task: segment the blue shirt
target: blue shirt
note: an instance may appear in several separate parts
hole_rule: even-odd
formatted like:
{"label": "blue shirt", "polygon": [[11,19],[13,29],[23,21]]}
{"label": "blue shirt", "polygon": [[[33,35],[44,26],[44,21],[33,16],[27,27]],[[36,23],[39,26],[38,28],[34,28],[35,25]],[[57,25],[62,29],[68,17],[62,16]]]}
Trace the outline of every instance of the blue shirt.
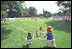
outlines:
{"label": "blue shirt", "polygon": [[54,39],[52,32],[49,32],[45,35],[47,36],[47,40],[51,40]]}
{"label": "blue shirt", "polygon": [[32,39],[32,36],[27,36],[28,41],[29,40]]}

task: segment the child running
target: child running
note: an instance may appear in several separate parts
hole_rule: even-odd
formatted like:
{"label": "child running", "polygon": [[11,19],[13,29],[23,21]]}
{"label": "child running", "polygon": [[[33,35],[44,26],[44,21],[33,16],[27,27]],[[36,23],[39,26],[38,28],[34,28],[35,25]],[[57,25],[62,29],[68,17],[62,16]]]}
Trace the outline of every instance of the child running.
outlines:
{"label": "child running", "polygon": [[54,35],[53,37],[53,31],[54,29],[50,26],[48,26],[47,29],[47,33],[45,37],[48,37],[46,38],[47,40],[47,46],[50,47],[54,47],[55,48],[56,47]]}
{"label": "child running", "polygon": [[32,36],[30,32],[29,32],[27,36],[28,44],[29,46],[31,43]]}
{"label": "child running", "polygon": [[39,30],[40,31],[36,32],[36,36],[40,36],[42,32],[42,27],[40,25]]}

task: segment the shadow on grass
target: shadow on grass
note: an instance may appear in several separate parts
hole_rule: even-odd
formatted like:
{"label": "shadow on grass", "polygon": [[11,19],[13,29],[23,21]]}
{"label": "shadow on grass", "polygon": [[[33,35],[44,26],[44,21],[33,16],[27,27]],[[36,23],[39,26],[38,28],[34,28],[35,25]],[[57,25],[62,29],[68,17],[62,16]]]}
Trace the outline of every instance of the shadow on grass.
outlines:
{"label": "shadow on grass", "polygon": [[54,48],[56,47],[52,47],[45,46],[43,47],[41,48]]}
{"label": "shadow on grass", "polygon": [[8,25],[8,23],[3,23],[2,21],[1,25]]}
{"label": "shadow on grass", "polygon": [[4,28],[1,28],[1,40],[7,39],[9,34],[11,33],[11,30],[8,30]]}
{"label": "shadow on grass", "polygon": [[47,26],[51,26],[55,28],[57,30],[65,31],[66,32],[71,33],[71,22],[66,22],[62,20],[56,20],[52,21],[45,22],[45,23]]}
{"label": "shadow on grass", "polygon": [[22,48],[29,48],[29,47],[28,43],[27,45],[23,45]]}

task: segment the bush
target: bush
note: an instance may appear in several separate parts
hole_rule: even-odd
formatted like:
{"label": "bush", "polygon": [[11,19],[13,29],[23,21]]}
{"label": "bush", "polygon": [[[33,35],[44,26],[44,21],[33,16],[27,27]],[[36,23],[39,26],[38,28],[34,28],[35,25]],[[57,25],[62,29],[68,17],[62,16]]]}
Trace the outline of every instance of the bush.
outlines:
{"label": "bush", "polygon": [[8,14],[6,11],[1,11],[1,18],[5,18],[9,15]]}

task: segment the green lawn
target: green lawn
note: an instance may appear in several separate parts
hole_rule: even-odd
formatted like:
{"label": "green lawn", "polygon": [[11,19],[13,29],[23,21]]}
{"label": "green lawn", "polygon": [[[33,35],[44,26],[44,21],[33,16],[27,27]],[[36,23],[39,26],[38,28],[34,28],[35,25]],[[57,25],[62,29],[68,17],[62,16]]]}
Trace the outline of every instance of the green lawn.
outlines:
{"label": "green lawn", "polygon": [[[32,18],[33,19],[29,18],[25,18],[27,19],[22,18],[20,19],[16,19],[5,22],[6,23],[1,22],[1,48],[25,48],[27,43],[27,40],[25,39],[28,32],[31,32],[32,34],[32,35],[37,31],[38,31],[39,26],[42,26],[44,31],[43,33],[46,33],[46,27],[50,25],[54,27],[56,30],[52,31],[55,33],[53,33],[55,37],[56,41],[57,48],[71,48],[71,23],[69,23],[71,22],[67,23],[61,20],[56,20],[48,19],[42,18],[44,19],[37,19],[37,22],[36,19]],[[30,48],[44,48],[46,45],[46,39],[45,41],[43,37],[46,35],[42,34],[41,37],[43,40],[39,39],[37,38],[39,37],[34,37],[34,39],[32,39],[32,45],[31,43]]]}

